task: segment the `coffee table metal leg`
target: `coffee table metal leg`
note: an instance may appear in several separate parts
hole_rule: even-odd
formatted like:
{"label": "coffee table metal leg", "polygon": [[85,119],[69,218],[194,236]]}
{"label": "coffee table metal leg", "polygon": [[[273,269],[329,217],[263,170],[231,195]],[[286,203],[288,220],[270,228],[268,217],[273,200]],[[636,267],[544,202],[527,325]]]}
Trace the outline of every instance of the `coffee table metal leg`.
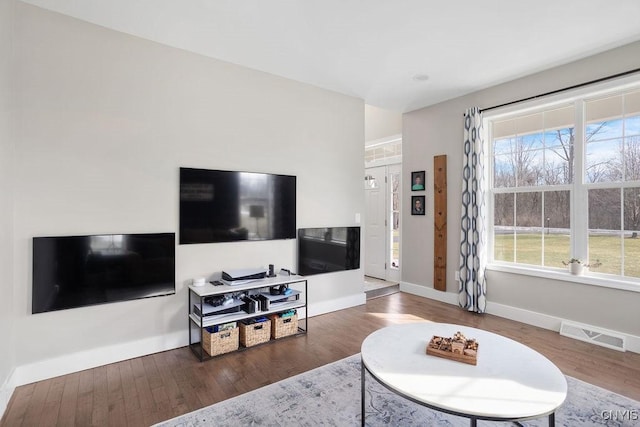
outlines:
{"label": "coffee table metal leg", "polygon": [[549,416],[549,427],[555,427],[555,413],[551,413]]}
{"label": "coffee table metal leg", "polygon": [[477,419],[473,417],[471,417],[470,420],[470,426],[473,427],[477,427]]}
{"label": "coffee table metal leg", "polygon": [[364,364],[361,359],[361,426],[364,427],[365,425],[365,369]]}

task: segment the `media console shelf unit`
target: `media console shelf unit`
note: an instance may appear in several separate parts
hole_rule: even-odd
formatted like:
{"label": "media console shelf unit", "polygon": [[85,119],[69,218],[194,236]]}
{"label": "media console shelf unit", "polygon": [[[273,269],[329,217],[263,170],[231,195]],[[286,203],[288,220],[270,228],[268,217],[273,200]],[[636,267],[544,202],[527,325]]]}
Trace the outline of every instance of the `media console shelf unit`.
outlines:
{"label": "media console shelf unit", "polygon": [[[283,335],[296,336],[307,332],[307,278],[295,274],[290,276],[279,275],[275,277],[254,280],[237,285],[222,284],[217,286],[208,283],[203,286],[189,286],[188,300],[189,318],[189,345],[193,353],[202,361],[233,351],[239,351],[249,347],[238,346],[238,331],[241,326],[240,322],[266,317],[272,320],[264,323],[272,329],[263,341],[271,342]],[[219,339],[224,348],[219,351],[212,351],[210,347],[214,338]],[[291,291],[284,294],[272,295],[270,289],[285,286]],[[280,329],[274,334],[274,328],[285,328],[294,319],[296,324],[295,330],[285,330],[284,335]],[[259,302],[252,306],[252,301],[247,302],[240,299],[243,295]],[[292,311],[296,312],[295,316],[278,318],[278,315],[290,315]],[[261,308],[259,301],[264,301]],[[205,350],[204,346],[208,346],[209,350]],[[230,325],[231,329],[224,329]],[[262,326],[255,326],[256,330]],[[216,332],[209,332],[208,328]]]}

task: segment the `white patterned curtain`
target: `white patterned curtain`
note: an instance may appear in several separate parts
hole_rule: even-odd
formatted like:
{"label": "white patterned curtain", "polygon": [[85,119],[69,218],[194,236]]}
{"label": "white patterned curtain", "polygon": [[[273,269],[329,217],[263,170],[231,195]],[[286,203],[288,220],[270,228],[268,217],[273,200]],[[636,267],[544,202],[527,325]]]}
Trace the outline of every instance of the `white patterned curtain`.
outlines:
{"label": "white patterned curtain", "polygon": [[460,277],[459,288],[459,305],[466,310],[481,313],[485,312],[486,306],[486,284],[485,277],[486,255],[485,244],[486,240],[485,229],[484,168],[483,145],[481,132],[482,128],[482,119],[480,109],[471,107],[464,115],[464,137],[463,168],[461,228],[460,261],[459,273]]}

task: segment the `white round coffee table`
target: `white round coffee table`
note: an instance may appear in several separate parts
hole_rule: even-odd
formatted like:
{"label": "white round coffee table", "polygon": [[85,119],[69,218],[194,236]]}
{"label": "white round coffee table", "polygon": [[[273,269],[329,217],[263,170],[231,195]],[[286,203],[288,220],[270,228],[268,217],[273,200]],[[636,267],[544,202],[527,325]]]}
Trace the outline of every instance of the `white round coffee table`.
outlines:
{"label": "white round coffee table", "polygon": [[[555,425],[555,411],[565,400],[567,393],[567,379],[554,364],[541,354],[518,342],[487,331],[458,325],[426,322],[388,326],[371,334],[365,339],[361,347],[362,367],[362,426],[365,421],[365,371],[369,372],[378,382],[395,393],[417,403],[442,412],[470,418],[472,427],[477,424],[477,420],[518,421],[548,416],[550,426]],[[425,354],[426,346],[433,336],[452,337],[458,330],[468,338],[475,338],[479,345],[476,366]]]}

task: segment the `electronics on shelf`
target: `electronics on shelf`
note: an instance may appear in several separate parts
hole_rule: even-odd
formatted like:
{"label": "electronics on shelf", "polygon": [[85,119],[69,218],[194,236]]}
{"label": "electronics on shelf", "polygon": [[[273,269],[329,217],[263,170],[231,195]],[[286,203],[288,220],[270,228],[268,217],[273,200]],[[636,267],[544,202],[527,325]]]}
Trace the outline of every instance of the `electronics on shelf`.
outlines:
{"label": "electronics on shelf", "polygon": [[222,272],[222,281],[229,285],[236,285],[248,283],[250,281],[262,279],[267,277],[267,270],[263,268],[254,268],[252,269],[242,269],[226,270]]}
{"label": "electronics on shelf", "polygon": [[189,316],[190,322],[189,345],[193,353],[202,361],[224,354],[293,335],[304,334],[307,330],[307,280],[300,276],[278,276],[274,278],[262,278],[240,287],[207,285],[203,287],[189,286]]}
{"label": "electronics on shelf", "polygon": [[202,305],[198,303],[194,303],[193,311],[196,316],[207,318],[223,315],[237,313],[241,311],[250,314],[269,311],[280,304],[298,301],[300,297],[300,292],[289,288],[288,285],[269,287],[269,293],[254,293],[254,294],[238,292],[206,296],[203,299]]}
{"label": "electronics on shelf", "polygon": [[197,316],[205,318],[212,316],[216,316],[225,314],[238,313],[243,309],[242,302],[237,302],[232,300],[231,304],[225,305],[215,306],[205,303],[201,305],[196,303],[193,307],[193,311]]}

